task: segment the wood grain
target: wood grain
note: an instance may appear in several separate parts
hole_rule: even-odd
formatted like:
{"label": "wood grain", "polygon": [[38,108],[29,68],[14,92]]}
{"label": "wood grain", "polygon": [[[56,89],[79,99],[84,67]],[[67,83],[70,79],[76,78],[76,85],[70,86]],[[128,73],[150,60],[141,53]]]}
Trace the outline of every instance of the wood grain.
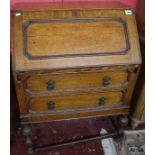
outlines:
{"label": "wood grain", "polygon": [[32,98],[29,103],[30,107],[30,111],[48,111],[48,103],[51,102],[55,103],[54,104],[54,109],[49,111],[62,110],[74,109],[83,108],[99,107],[100,105],[99,103],[101,98],[104,98],[105,100],[104,105],[100,107],[108,106],[113,105],[120,104],[122,99],[122,93],[120,92],[103,92],[101,93],[94,93],[75,95],[62,96],[52,97],[36,98]]}
{"label": "wood grain", "polygon": [[[41,91],[48,91],[47,87],[47,83],[50,79],[51,80],[54,82],[54,89],[52,90],[51,91],[59,89],[75,88],[92,87],[104,87],[103,84],[104,83],[103,80],[105,77],[109,77],[110,78],[108,87],[109,86],[111,86],[111,87],[116,85],[118,86],[123,85],[126,81],[127,83],[128,72],[126,71],[115,71],[111,72],[101,72],[83,73],[66,74],[58,75],[50,75],[46,74],[42,75],[38,75],[32,76],[27,79],[27,89],[31,91],[36,91],[34,90]],[[106,85],[105,87],[107,87]]]}
{"label": "wood grain", "polygon": [[26,30],[27,34],[27,42],[23,44],[25,44],[28,56],[34,59],[39,58],[43,58],[68,56],[81,55],[79,56],[88,55],[99,54],[104,55],[124,53],[127,51],[127,47],[129,46],[129,42],[127,41],[125,29],[123,22],[119,21],[119,19],[112,18],[110,19],[85,19],[67,20],[61,19],[57,20],[37,21],[29,24]]}
{"label": "wood grain", "polygon": [[[37,11],[25,11],[19,12],[21,16],[17,16],[17,11],[13,12],[13,27],[14,39],[13,37],[14,45],[14,66],[16,71],[25,71],[45,69],[51,69],[77,68],[87,66],[87,67],[100,66],[104,66],[128,64],[140,64],[141,62],[140,50],[139,48],[137,30],[135,24],[135,20],[134,13],[131,15],[125,15],[124,9],[111,9],[69,9],[67,10],[59,10]],[[48,40],[46,46],[44,40],[42,39],[41,47],[39,47],[39,44],[36,46],[31,46],[31,50],[34,55],[42,56],[40,49],[45,51],[46,59],[31,59],[27,54],[23,54],[25,50],[25,45],[24,47],[25,40],[23,32],[23,26],[25,23],[30,24],[29,21],[34,20],[40,21],[45,20],[59,20],[61,19],[74,21],[80,19],[91,19],[93,20],[102,18],[106,19],[107,17],[116,19],[119,18],[126,24],[126,30],[128,37],[130,46],[126,54],[119,54],[116,52],[112,55],[102,55],[103,53],[108,51],[111,52],[115,46],[116,51],[124,48],[125,46],[122,28],[119,23],[110,23],[112,24],[105,23],[98,23],[92,27],[91,27],[91,23],[84,23],[84,28],[78,25],[76,32],[80,31],[82,33],[78,34],[73,33],[69,36],[64,36],[63,40],[67,39],[72,42],[64,42],[66,44],[61,46],[59,46],[62,42],[61,38],[58,43],[51,44]],[[53,54],[56,49],[57,53],[71,53],[75,56],[63,57],[58,57],[56,58],[48,56]],[[75,32],[75,30],[72,25],[71,31],[69,31],[69,26],[63,28],[66,33]],[[94,54],[90,56],[81,56],[84,52],[88,53],[88,50],[90,50],[89,54],[93,52]],[[105,29],[109,31],[99,31],[102,35],[99,36],[98,29],[101,30],[101,24],[102,24]],[[101,56],[95,54],[102,48]],[[61,25],[56,24],[56,32],[53,32],[56,33],[58,28],[59,30]],[[84,49],[81,49],[80,48],[76,49],[79,44],[80,43]],[[90,38],[79,39],[79,34],[82,38],[86,36]],[[53,47],[55,49],[54,52],[51,48],[49,52],[49,47]],[[92,44],[92,36],[89,34],[93,35],[94,39]],[[80,50],[81,54],[76,55]],[[68,50],[62,49],[63,46]],[[50,28],[49,35],[52,32]],[[107,24],[112,26],[106,27]],[[90,29],[94,30],[90,33]],[[86,30],[86,24],[88,28]],[[33,26],[35,28],[39,26]],[[117,28],[117,31],[113,31]],[[75,38],[72,41],[71,38]],[[76,39],[79,42],[75,42]],[[32,47],[36,48],[32,50]],[[101,41],[103,44],[102,46]],[[112,45],[113,43],[114,47]]]}
{"label": "wood grain", "polygon": [[[12,16],[13,14],[13,66],[14,76],[20,109],[20,116],[23,124],[30,123],[36,123],[50,121],[79,118],[105,116],[125,114],[129,114],[130,109],[131,99],[136,81],[139,72],[141,61],[141,56],[139,46],[138,37],[135,19],[133,11],[130,15],[125,15],[125,8],[119,9],[56,9],[48,8],[48,10],[43,9],[21,10],[14,10]],[[47,81],[54,81],[52,90],[47,89]],[[54,110],[49,110],[48,103],[50,101],[55,103]],[[99,107],[99,100],[101,97],[105,97],[105,104]],[[110,80],[107,86],[103,85],[103,79],[107,76]]]}
{"label": "wood grain", "polygon": [[66,113],[62,112],[56,114],[46,113],[46,115],[42,114],[31,114],[21,115],[20,119],[21,117],[22,124],[37,123],[48,122],[52,121],[67,120],[73,118],[71,119],[84,118],[90,117],[89,118],[93,117],[110,116],[116,115],[127,114],[129,113],[129,107],[127,106],[119,106],[114,108],[96,109],[87,111],[85,110],[78,111],[74,111]]}

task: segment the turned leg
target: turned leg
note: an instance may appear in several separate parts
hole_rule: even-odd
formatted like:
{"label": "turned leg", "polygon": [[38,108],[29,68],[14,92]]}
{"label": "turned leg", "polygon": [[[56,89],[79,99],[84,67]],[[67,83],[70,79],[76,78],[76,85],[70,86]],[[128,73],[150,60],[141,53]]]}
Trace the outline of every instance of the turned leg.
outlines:
{"label": "turned leg", "polygon": [[32,154],[33,152],[33,143],[30,136],[31,136],[31,127],[27,125],[23,127],[23,134],[26,138],[26,142],[25,142],[27,146],[27,152],[28,154]]}
{"label": "turned leg", "polygon": [[124,136],[124,131],[123,133],[124,129],[122,128],[128,125],[128,117],[124,115],[120,115],[118,116],[117,117],[117,121],[115,120],[111,117],[110,116],[111,121],[117,132],[118,133],[116,137],[115,136],[115,141],[116,139],[119,144],[121,144],[122,140],[122,139]]}
{"label": "turned leg", "polygon": [[118,117],[118,122],[120,127],[124,127],[128,125],[129,121],[127,116],[125,115],[121,115],[119,116]]}

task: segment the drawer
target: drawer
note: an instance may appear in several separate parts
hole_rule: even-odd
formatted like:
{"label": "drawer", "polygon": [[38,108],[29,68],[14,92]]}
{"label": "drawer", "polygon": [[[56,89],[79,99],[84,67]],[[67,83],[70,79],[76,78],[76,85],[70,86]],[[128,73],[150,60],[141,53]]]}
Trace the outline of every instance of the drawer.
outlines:
{"label": "drawer", "polygon": [[88,108],[96,108],[110,106],[120,104],[123,96],[123,93],[121,92],[98,92],[96,93],[82,94],[78,94],[63,96],[50,97],[34,98],[30,99],[29,104],[30,112],[48,111],[63,110],[75,109]]}
{"label": "drawer", "polygon": [[127,81],[127,77],[128,75],[127,71],[112,71],[108,72],[103,72],[79,73],[52,75],[44,75],[32,76],[27,79],[27,89],[31,91],[51,91],[59,89],[72,89],[76,88],[93,87],[105,87],[117,85],[119,86],[123,84]]}

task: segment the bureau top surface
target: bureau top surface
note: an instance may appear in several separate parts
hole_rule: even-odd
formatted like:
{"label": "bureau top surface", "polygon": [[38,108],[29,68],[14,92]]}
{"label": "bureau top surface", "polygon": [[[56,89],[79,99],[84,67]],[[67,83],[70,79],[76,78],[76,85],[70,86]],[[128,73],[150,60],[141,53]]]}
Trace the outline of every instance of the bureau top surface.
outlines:
{"label": "bureau top surface", "polygon": [[138,38],[134,14],[132,10],[118,9],[85,9],[51,10],[47,10],[27,11],[13,11],[13,63],[14,70],[19,71],[35,70],[48,69],[69,68],[99,66],[103,66],[127,64],[137,64],[141,63],[141,58],[139,48]]}

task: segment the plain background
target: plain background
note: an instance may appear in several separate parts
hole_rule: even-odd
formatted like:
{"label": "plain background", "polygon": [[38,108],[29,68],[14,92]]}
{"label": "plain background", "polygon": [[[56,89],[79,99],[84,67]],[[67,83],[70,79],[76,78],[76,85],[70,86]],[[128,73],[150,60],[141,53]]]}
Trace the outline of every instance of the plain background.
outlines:
{"label": "plain background", "polygon": [[[0,0],[0,124],[1,122],[0,129],[0,155],[9,155],[10,153],[10,1],[8,0]],[[155,1],[153,0],[146,0],[146,96],[146,105],[146,141],[146,155],[154,155],[155,153],[155,141],[154,143],[155,137],[155,45],[155,9]],[[22,2],[31,1],[35,2],[38,0],[14,0],[14,2]],[[133,5],[137,2],[134,0],[128,0],[129,5]],[[55,1],[60,1],[58,0],[48,0],[48,2]],[[121,0],[119,1],[125,2],[125,0]],[[45,2],[46,1],[47,3],[47,0],[41,0]],[[70,1],[68,0],[64,0],[64,2],[66,1]],[[11,1],[11,4],[13,4],[13,1]],[[74,1],[78,1],[76,0],[71,0]],[[112,0],[108,0],[106,1],[110,1]]]}

